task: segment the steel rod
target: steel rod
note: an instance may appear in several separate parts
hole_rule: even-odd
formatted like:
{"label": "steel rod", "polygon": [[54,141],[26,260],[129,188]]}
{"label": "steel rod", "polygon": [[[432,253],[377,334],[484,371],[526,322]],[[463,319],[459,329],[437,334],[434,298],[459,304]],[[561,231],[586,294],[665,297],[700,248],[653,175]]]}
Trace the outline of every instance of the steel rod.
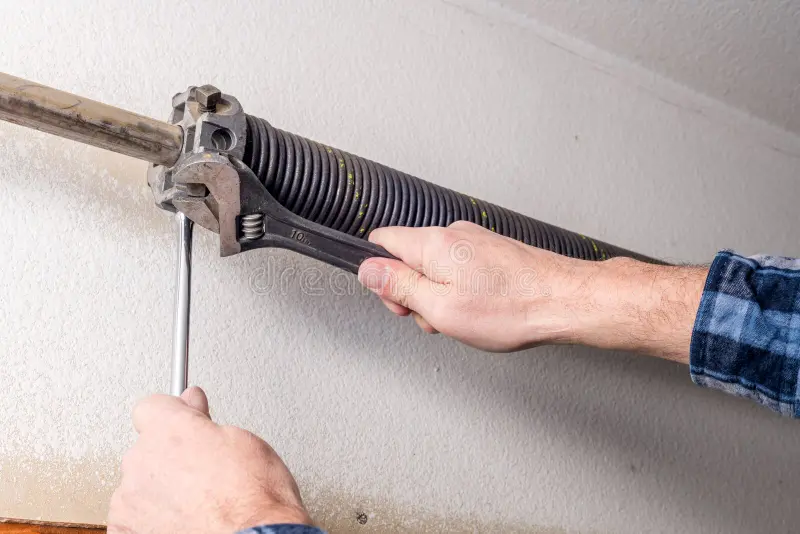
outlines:
{"label": "steel rod", "polygon": [[178,244],[176,258],[176,283],[173,343],[173,353],[170,386],[170,395],[180,396],[187,387],[188,381],[189,337],[190,322],[192,245],[193,222],[180,211],[176,216],[178,231]]}
{"label": "steel rod", "polygon": [[181,151],[183,134],[179,126],[156,120],[69,93],[61,91],[0,72],[0,119],[151,162],[157,164],[171,166],[176,162]]}

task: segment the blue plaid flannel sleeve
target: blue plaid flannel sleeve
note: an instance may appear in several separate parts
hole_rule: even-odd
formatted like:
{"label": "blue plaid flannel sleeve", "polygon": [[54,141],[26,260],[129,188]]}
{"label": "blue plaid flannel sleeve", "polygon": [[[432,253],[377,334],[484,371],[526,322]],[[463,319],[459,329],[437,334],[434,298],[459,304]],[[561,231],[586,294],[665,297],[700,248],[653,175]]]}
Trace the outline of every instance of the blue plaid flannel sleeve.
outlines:
{"label": "blue plaid flannel sleeve", "polygon": [[800,398],[798,374],[800,370],[800,260],[780,257],[764,256],[743,257],[727,250],[717,254],[710,268],[693,331],[690,352],[690,368],[692,379],[698,385],[719,389],[738,396],[749,398],[785,416],[800,417]]}
{"label": "blue plaid flannel sleeve", "polygon": [[303,525],[289,524],[279,524],[275,525],[268,525],[251,528],[240,532],[237,534],[325,534],[325,532],[317,528]]}

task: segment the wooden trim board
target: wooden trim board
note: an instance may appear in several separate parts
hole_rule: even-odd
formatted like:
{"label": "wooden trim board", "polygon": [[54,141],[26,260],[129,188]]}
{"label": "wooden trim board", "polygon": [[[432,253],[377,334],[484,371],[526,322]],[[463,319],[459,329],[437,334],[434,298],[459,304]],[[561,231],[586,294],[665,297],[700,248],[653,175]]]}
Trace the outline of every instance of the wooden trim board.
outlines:
{"label": "wooden trim board", "polygon": [[106,532],[106,528],[95,525],[85,525],[62,523],[51,523],[38,521],[24,522],[20,522],[20,520],[0,518],[0,534],[101,534]]}

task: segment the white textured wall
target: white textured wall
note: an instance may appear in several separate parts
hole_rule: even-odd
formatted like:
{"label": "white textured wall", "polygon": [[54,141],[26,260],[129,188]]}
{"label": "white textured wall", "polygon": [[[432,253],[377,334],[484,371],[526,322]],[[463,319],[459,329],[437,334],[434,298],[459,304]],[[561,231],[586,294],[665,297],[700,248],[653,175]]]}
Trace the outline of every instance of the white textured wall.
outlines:
{"label": "white textured wall", "polygon": [[[531,17],[549,26],[577,37],[668,77],[687,86],[800,134],[800,61],[796,58],[800,47],[800,4],[795,0],[557,0],[489,0]],[[463,2],[485,3],[487,0],[459,0]]]}
{"label": "white textured wall", "polygon": [[[190,84],[210,82],[239,97],[247,110],[283,127],[560,225],[653,255],[700,262],[722,247],[798,255],[797,200],[800,196],[800,141],[565,38],[544,37],[532,26],[431,0],[145,3],[28,1],[3,4],[1,70],[155,116],[167,115],[170,96]],[[398,320],[367,294],[303,294],[299,270],[317,263],[289,253],[263,251],[228,259],[218,258],[216,236],[197,232],[191,377],[207,388],[217,419],[251,428],[272,443],[296,473],[312,513],[334,532],[505,531],[607,533],[676,532],[731,533],[796,531],[798,521],[800,425],[744,402],[692,386],[686,367],[625,355],[570,348],[543,348],[513,355],[485,355],[440,337],[426,337],[408,320]],[[0,123],[0,425],[0,516],[102,522],[120,455],[133,438],[128,415],[135,398],[167,387],[171,319],[173,239],[170,218],[152,206],[142,163]],[[288,289],[263,292],[263,267],[288,270]],[[366,526],[355,523],[359,511],[369,514]]]}

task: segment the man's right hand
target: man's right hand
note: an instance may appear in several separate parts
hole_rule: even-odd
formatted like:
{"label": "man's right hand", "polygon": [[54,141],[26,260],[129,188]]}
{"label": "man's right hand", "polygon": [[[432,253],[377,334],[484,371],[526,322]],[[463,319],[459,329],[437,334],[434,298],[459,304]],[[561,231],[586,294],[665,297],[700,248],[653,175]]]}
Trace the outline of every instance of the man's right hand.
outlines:
{"label": "man's right hand", "polygon": [[572,259],[504,237],[471,223],[460,221],[446,227],[415,228],[395,227],[376,229],[369,239],[400,259],[371,258],[360,265],[359,280],[381,298],[388,308],[399,315],[411,314],[426,332],[441,332],[474,347],[493,352],[507,352],[545,343],[578,343],[605,348],[640,351],[678,361],[687,361],[693,323],[699,304],[707,268],[654,266],[624,258],[595,262]]}

